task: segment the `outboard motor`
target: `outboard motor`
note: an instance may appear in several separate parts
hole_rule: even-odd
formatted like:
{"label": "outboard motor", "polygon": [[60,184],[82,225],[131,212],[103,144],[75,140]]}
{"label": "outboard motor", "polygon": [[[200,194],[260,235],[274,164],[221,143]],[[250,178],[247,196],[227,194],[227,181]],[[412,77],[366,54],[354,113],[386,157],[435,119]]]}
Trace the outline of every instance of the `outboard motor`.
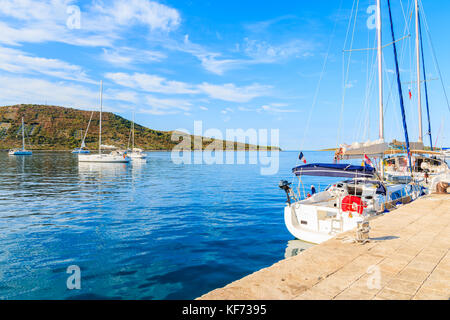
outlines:
{"label": "outboard motor", "polygon": [[287,202],[290,206],[291,204],[290,194],[291,192],[291,183],[287,182],[289,181],[282,180],[279,184],[279,188],[285,191],[287,198]]}

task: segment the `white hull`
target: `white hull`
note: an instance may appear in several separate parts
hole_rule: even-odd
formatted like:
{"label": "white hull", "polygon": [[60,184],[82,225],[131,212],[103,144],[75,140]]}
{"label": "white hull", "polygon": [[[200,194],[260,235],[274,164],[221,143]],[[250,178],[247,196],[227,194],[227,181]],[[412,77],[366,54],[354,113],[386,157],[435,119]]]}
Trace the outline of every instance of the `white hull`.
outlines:
{"label": "white hull", "polygon": [[131,160],[145,160],[147,159],[147,155],[140,153],[127,153],[127,156],[131,158]]}
{"label": "white hull", "polygon": [[297,239],[316,244],[324,242],[342,233],[355,229],[359,223],[366,219],[372,219],[384,213],[385,209],[391,210],[397,207],[397,205],[407,203],[417,199],[420,195],[420,191],[415,189],[411,186],[390,186],[388,191],[389,197],[378,194],[368,185],[363,187],[363,193],[361,197],[366,204],[362,215],[357,212],[344,212],[341,208],[342,199],[350,194],[345,191],[345,187],[338,187],[334,186],[327,191],[321,192],[315,195],[311,198],[293,203],[285,207],[284,216],[286,226],[289,232]]}
{"label": "white hull", "polygon": [[129,157],[121,155],[105,155],[93,154],[95,155],[87,154],[79,154],[78,157],[78,161],[81,162],[103,163],[129,163],[131,159]]}

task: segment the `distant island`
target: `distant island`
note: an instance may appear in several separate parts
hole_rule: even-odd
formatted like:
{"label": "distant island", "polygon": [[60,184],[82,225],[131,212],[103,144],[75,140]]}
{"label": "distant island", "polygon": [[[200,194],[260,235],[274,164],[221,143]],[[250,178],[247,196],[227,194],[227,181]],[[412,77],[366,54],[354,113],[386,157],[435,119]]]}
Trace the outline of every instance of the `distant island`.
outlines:
{"label": "distant island", "polygon": [[[88,124],[92,111],[86,111],[58,106],[38,105],[16,105],[0,107],[0,149],[9,149],[22,146],[21,125],[21,119],[24,117],[27,148],[33,150],[53,150],[68,151],[80,147],[81,142]],[[115,146],[120,149],[126,149],[129,145],[130,133],[132,122],[110,112],[104,112],[102,118],[102,144]],[[135,123],[135,146],[148,151],[159,151],[172,150],[179,142],[171,140],[173,131],[160,131],[147,128]],[[95,151],[98,147],[99,113],[95,111],[85,142],[88,149]],[[279,148],[267,146],[258,146],[234,142],[235,150],[241,151],[248,150],[280,150]],[[215,141],[219,142],[226,148],[226,141],[203,138],[202,150]],[[194,138],[193,135],[191,149],[194,150]]]}

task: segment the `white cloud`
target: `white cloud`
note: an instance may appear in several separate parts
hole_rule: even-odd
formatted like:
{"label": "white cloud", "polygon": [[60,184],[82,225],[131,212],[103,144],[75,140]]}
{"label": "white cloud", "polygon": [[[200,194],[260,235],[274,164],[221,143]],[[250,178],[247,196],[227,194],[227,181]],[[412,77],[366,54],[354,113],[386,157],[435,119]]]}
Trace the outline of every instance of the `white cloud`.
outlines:
{"label": "white cloud", "polygon": [[284,43],[278,45],[274,45],[269,43],[265,41],[256,40],[252,40],[248,38],[245,38],[244,41],[243,49],[246,55],[252,58],[259,63],[269,63],[274,62],[293,57],[307,57],[312,55],[311,50],[312,52],[313,47],[310,43],[300,40],[294,40]]}
{"label": "white cloud", "polygon": [[101,56],[102,59],[107,62],[114,65],[124,67],[130,67],[134,64],[139,63],[144,63],[157,62],[161,61],[166,58],[166,55],[160,52],[147,50],[138,50],[131,48],[123,47],[125,48],[109,49],[103,48],[103,53]]}
{"label": "white cloud", "polygon": [[263,86],[258,84],[254,84],[249,86],[243,87],[237,87],[233,84],[216,85],[205,83],[198,85],[200,89],[211,97],[217,99],[232,102],[241,102],[239,103],[248,102],[257,97],[263,96],[268,94],[268,91],[272,88],[269,86]]}
{"label": "white cloud", "polygon": [[0,47],[0,69],[12,73],[33,74],[38,73],[42,74],[67,80],[74,80],[76,81],[93,83],[93,81],[89,79],[83,70],[80,66],[73,65],[57,59],[50,59],[32,56],[22,51],[10,48]]}
{"label": "white cloud", "polygon": [[115,41],[123,37],[125,32],[134,26],[142,26],[147,28],[149,32],[169,32],[176,29],[180,25],[181,18],[178,11],[165,5],[150,0],[112,1],[93,1],[91,5],[84,6],[81,12],[80,29],[71,29],[66,25],[72,14],[68,9],[71,5],[77,5],[77,1],[71,0],[0,0],[0,17],[2,21],[0,25],[0,42],[15,45],[26,43],[58,42],[81,46],[106,46],[111,47]]}
{"label": "white cloud", "polygon": [[220,112],[223,114],[233,113],[234,111],[234,110],[230,108],[226,108]]}
{"label": "white cloud", "polygon": [[108,73],[104,76],[122,86],[139,90],[151,93],[176,94],[205,94],[212,98],[225,101],[234,102],[247,102],[257,97],[267,95],[271,87],[257,84],[241,87],[239,87],[234,84],[214,85],[215,84],[204,83],[197,85],[176,81],[168,80],[160,76],[140,73],[129,74],[125,73]]}
{"label": "white cloud", "polygon": [[101,6],[97,6],[99,12],[106,14],[106,16],[111,17],[113,21],[120,25],[125,26],[136,24],[145,25],[151,30],[171,31],[175,29],[179,26],[181,19],[179,12],[176,10],[167,6],[154,1],[142,0],[130,0],[126,1],[118,0],[114,0],[112,6],[108,6],[103,3]]}
{"label": "white cloud", "polygon": [[284,108],[288,106],[288,104],[278,103],[271,103],[273,104],[263,105],[260,109],[259,107],[258,112],[280,113],[293,113],[298,112],[297,110],[287,109]]}
{"label": "white cloud", "polygon": [[175,114],[185,110],[185,113],[190,110],[191,104],[185,100],[171,99],[162,99],[151,96],[145,96],[146,105],[150,106],[150,109],[141,109],[140,112],[149,114],[154,115],[164,115]]}
{"label": "white cloud", "polygon": [[201,106],[198,108],[204,111],[208,111],[209,109],[208,108],[204,106]]}
{"label": "white cloud", "polygon": [[51,82],[46,80],[23,77],[15,77],[0,75],[0,85],[2,89],[0,92],[0,99],[3,105],[10,104],[17,104],[26,103],[33,104],[46,103],[54,105],[67,106],[74,106],[83,109],[97,109],[99,105],[99,91],[89,89],[84,86],[76,85],[66,82]]}
{"label": "white cloud", "polygon": [[195,88],[188,84],[181,82],[175,81],[171,81],[159,76],[139,73],[130,74],[122,73],[108,73],[104,76],[111,80],[120,85],[131,88],[142,90],[148,92],[156,93],[177,94],[194,94],[199,92]]}

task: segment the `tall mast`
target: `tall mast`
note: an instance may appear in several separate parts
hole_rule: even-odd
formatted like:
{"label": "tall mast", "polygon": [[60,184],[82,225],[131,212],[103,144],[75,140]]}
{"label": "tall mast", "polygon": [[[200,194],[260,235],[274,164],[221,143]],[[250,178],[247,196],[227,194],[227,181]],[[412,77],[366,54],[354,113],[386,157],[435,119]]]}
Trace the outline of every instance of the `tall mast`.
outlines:
{"label": "tall mast", "polygon": [[133,116],[132,131],[133,129],[132,134],[132,151],[134,150],[135,142],[135,129],[134,131],[135,125],[135,113],[133,110]]}
{"label": "tall mast", "polygon": [[421,91],[421,84],[420,73],[421,69],[420,60],[420,52],[419,29],[419,9],[418,0],[415,0],[415,8],[416,14],[415,18],[416,22],[416,46],[417,68],[417,87],[418,107],[419,129],[419,143],[423,143],[423,133],[422,114]]}
{"label": "tall mast", "polygon": [[379,138],[384,141],[384,118],[383,95],[383,80],[382,75],[383,77],[382,70],[382,29],[381,6],[381,0],[377,0],[377,35],[378,43],[377,47],[378,55],[378,63],[379,97]]}
{"label": "tall mast", "polygon": [[100,99],[100,114],[99,131],[99,155],[101,155],[102,136],[102,101],[103,85],[103,81],[101,81]]}
{"label": "tall mast", "polygon": [[23,146],[22,150],[25,150],[25,140],[24,125],[24,119],[22,116],[22,134]]}
{"label": "tall mast", "polygon": [[[376,25],[377,31],[377,51],[378,69],[379,91],[379,139],[384,141],[384,115],[383,96],[382,59],[383,55],[382,54],[382,27],[381,4],[381,0],[377,0],[377,21]],[[380,158],[381,174],[381,178],[384,179],[384,154]]]}

